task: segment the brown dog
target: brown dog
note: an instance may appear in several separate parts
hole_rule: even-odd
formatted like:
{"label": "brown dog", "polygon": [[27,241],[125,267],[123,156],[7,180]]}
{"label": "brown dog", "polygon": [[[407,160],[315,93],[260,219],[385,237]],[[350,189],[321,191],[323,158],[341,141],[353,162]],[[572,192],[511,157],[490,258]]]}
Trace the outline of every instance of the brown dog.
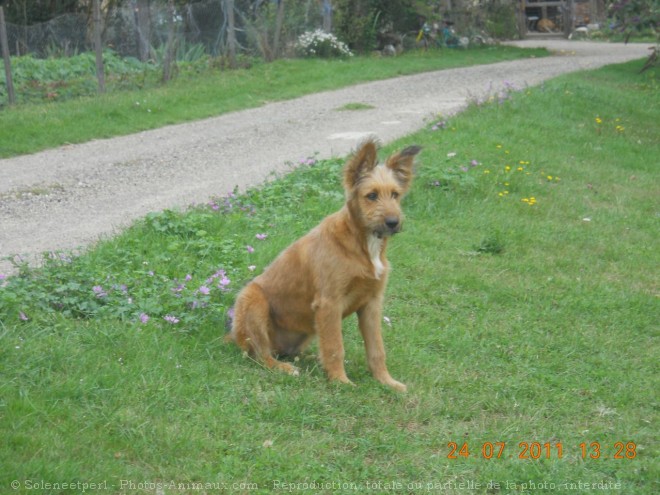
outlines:
{"label": "brown dog", "polygon": [[376,143],[366,140],[346,165],[344,171],[345,204],[342,209],[326,218],[314,229],[283,251],[269,267],[242,290],[235,304],[233,325],[228,338],[270,368],[276,368],[294,375],[299,371],[290,364],[277,360],[274,356],[294,356],[307,346],[315,333],[319,336],[320,358],[330,380],[351,384],[345,372],[342,333],[342,318],[357,312],[360,330],[364,340],[369,367],[377,381],[404,392],[407,386],[391,378],[385,363],[385,352],[381,333],[382,303],[389,267],[385,254],[388,238],[400,231],[403,217],[400,202],[410,186],[413,174],[413,162],[421,147],[411,146],[389,157],[384,165],[378,165]]}

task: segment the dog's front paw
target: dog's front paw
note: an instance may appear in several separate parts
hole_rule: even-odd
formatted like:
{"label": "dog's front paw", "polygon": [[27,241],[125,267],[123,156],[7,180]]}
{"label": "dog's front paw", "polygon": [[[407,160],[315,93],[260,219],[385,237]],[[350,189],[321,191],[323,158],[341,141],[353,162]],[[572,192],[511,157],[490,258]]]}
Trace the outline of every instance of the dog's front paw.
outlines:
{"label": "dog's front paw", "polygon": [[400,392],[406,392],[407,390],[407,386],[404,384],[395,380],[394,380],[392,384],[390,384],[391,387]]}
{"label": "dog's front paw", "polygon": [[345,375],[341,375],[343,376],[339,376],[330,378],[331,383],[339,383],[341,384],[355,386],[355,384]]}
{"label": "dog's front paw", "polygon": [[395,380],[390,377],[387,379],[380,382],[390,387],[399,392],[406,392],[408,387],[404,384]]}

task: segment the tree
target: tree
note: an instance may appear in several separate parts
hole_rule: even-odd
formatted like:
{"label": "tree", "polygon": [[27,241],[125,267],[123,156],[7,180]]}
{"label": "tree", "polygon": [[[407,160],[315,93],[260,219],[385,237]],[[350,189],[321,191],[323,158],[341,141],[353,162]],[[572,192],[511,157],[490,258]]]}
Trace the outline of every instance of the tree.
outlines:
{"label": "tree", "polygon": [[168,32],[167,41],[163,63],[163,71],[162,82],[168,82],[172,77],[172,73],[176,63],[176,50],[175,43],[176,45],[175,32],[176,31],[175,18],[176,11],[175,9],[174,0],[168,0],[167,9]]}
{"label": "tree", "polygon": [[5,12],[7,22],[22,25],[30,25],[47,21],[60,15],[79,12],[87,6],[82,4],[79,0],[6,0]]}
{"label": "tree", "polygon": [[323,30],[328,33],[332,32],[333,9],[332,0],[322,0],[322,8],[323,26]]}
{"label": "tree", "polygon": [[228,25],[227,30],[227,43],[229,62],[230,68],[236,68],[236,47],[237,43],[236,38],[234,9],[234,0],[224,0],[224,10]]}
{"label": "tree", "polygon": [[98,89],[99,93],[105,93],[105,79],[103,59],[102,54],[103,50],[101,38],[101,32],[102,30],[101,21],[100,0],[93,0],[93,10],[94,32],[94,40],[96,59],[96,70],[98,82]]}
{"label": "tree", "polygon": [[284,17],[285,0],[278,0],[278,5],[276,19],[274,38],[273,45],[273,55],[275,59],[279,56],[280,48],[280,39],[282,31],[282,28]]}
{"label": "tree", "polygon": [[136,34],[137,38],[138,56],[141,61],[146,61],[150,58],[151,46],[150,12],[150,0],[137,0],[135,11],[137,30]]}
{"label": "tree", "polygon": [[649,30],[655,37],[656,46],[652,48],[652,52],[645,64],[640,72],[644,71],[651,67],[659,65],[660,45],[660,3],[646,0],[615,0],[610,2],[609,11],[612,17],[616,22],[615,26],[619,31],[625,35],[626,44],[634,34]]}
{"label": "tree", "polygon": [[334,29],[339,38],[347,42],[351,49],[362,52],[366,52],[376,48],[377,36],[380,30],[385,29],[396,32],[403,33],[416,30],[419,28],[417,19],[418,15],[411,0],[336,0],[333,5],[335,13],[334,24]]}

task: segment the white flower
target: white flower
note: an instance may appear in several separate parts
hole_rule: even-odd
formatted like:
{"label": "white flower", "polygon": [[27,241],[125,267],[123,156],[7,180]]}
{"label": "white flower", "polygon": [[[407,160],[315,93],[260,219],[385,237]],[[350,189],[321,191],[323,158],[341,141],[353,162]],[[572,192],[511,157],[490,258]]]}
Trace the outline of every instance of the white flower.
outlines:
{"label": "white flower", "polygon": [[306,32],[299,36],[296,46],[300,53],[304,56],[315,56],[315,55],[328,57],[337,56],[351,56],[353,55],[345,43],[341,42],[333,35],[318,29],[312,32]]}

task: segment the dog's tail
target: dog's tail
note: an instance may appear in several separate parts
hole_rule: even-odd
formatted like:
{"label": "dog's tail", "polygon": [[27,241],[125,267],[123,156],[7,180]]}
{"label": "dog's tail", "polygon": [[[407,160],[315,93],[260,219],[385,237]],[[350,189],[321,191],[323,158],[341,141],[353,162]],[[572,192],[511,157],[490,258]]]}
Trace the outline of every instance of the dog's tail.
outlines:
{"label": "dog's tail", "polygon": [[235,311],[233,306],[227,310],[225,317],[225,336],[224,338],[225,342],[234,342],[235,340],[232,331],[234,317]]}

